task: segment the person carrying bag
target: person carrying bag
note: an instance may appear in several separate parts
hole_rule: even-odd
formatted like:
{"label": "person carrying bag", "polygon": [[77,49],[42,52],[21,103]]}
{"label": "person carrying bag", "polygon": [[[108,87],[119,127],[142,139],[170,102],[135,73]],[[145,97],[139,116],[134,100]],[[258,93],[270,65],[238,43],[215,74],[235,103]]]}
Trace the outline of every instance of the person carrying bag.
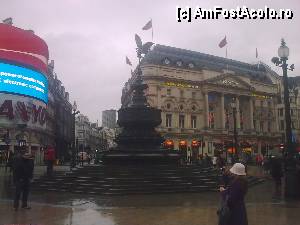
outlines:
{"label": "person carrying bag", "polygon": [[245,203],[244,198],[247,192],[248,187],[246,177],[245,166],[240,163],[235,163],[230,170],[229,186],[225,188],[220,186],[221,198],[221,205],[217,213],[219,220],[219,225],[248,225],[247,215]]}
{"label": "person carrying bag", "polygon": [[222,199],[220,208],[218,209],[217,214],[219,218],[219,220],[218,224],[221,225],[228,225],[229,223],[228,224],[231,214],[230,208],[228,206],[228,196],[226,196],[225,199]]}

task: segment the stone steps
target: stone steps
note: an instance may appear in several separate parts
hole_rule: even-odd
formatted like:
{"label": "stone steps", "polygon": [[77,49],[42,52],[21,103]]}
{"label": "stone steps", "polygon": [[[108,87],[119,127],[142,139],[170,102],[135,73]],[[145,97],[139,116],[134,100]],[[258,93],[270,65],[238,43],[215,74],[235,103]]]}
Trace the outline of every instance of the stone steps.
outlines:
{"label": "stone steps", "polygon": [[[195,166],[185,167],[165,166],[153,166],[143,167],[139,166],[135,167],[129,166],[96,166],[86,166],[70,172],[62,173],[56,173],[53,177],[49,178],[45,176],[35,180],[32,185],[32,189],[38,191],[51,191],[94,194],[109,195],[143,194],[164,193],[202,192],[205,191],[217,191],[218,187],[218,182],[220,178],[216,170],[209,168],[202,168]],[[248,178],[250,185],[254,185],[262,181],[253,177]]]}

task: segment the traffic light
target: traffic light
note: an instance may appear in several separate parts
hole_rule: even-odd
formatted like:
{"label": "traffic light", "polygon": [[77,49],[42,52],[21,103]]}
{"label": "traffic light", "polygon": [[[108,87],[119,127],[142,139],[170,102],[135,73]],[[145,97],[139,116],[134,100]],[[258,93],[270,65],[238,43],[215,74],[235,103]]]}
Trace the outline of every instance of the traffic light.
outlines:
{"label": "traffic light", "polygon": [[283,151],[285,149],[285,145],[282,143],[280,144],[279,145],[279,149]]}

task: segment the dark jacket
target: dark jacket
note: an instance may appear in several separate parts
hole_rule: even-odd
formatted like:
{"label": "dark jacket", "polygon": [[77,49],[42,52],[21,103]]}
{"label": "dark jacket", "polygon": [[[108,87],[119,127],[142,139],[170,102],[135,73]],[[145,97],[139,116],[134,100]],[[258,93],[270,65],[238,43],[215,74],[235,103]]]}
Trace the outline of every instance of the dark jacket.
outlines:
{"label": "dark jacket", "polygon": [[231,180],[229,185],[227,189],[221,193],[223,200],[227,197],[228,199],[228,206],[230,209],[231,214],[229,219],[229,223],[225,225],[248,225],[247,214],[245,205],[244,198],[247,192],[247,180],[244,178],[236,177]]}
{"label": "dark jacket", "polygon": [[33,175],[34,163],[32,159],[27,159],[22,157],[22,156],[19,155],[15,157],[13,163],[13,175],[14,181],[27,180],[29,180],[33,178]]}
{"label": "dark jacket", "polygon": [[275,158],[271,160],[271,174],[274,179],[279,179],[283,176],[282,165],[281,160],[277,158]]}

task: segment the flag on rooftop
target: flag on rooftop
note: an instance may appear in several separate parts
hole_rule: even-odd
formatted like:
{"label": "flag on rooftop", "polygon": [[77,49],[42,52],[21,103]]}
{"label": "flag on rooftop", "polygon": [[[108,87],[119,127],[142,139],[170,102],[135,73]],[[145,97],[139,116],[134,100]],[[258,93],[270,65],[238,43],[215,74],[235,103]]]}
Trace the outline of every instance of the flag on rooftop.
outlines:
{"label": "flag on rooftop", "polygon": [[226,37],[225,35],[224,39],[221,39],[223,40],[219,43],[219,47],[222,48],[225,46],[226,46],[227,42]]}
{"label": "flag on rooftop", "polygon": [[146,23],[144,27],[143,26],[142,30],[148,30],[152,28],[152,18],[150,21]]}

